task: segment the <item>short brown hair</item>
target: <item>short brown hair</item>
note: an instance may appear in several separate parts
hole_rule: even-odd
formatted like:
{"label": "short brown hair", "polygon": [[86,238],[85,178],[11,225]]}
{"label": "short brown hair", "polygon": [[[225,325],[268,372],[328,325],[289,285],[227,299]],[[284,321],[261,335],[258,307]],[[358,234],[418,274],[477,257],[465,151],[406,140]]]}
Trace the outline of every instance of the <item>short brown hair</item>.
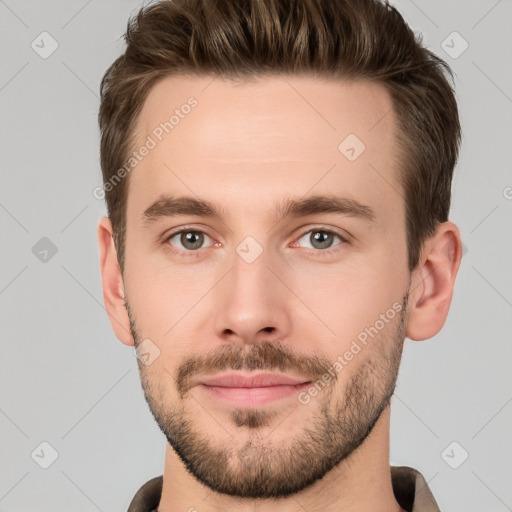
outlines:
{"label": "short brown hair", "polygon": [[[163,0],[143,7],[129,19],[125,38],[127,49],[108,69],[101,82],[101,102],[98,119],[101,133],[100,158],[104,184],[123,166],[132,150],[136,121],[151,87],[166,76],[180,74],[203,76],[216,74],[232,78],[247,78],[267,74],[287,73],[292,75],[313,74],[326,78],[363,79],[383,84],[389,93],[398,119],[396,138],[399,154],[399,176],[406,202],[406,229],[409,271],[416,268],[424,241],[434,234],[437,224],[448,220],[453,170],[457,161],[461,135],[457,105],[454,92],[443,71],[447,72],[453,80],[453,74],[446,62],[424,47],[396,9],[385,0]],[[126,227],[127,177],[107,190],[105,196],[121,270],[125,261],[124,246]]]}

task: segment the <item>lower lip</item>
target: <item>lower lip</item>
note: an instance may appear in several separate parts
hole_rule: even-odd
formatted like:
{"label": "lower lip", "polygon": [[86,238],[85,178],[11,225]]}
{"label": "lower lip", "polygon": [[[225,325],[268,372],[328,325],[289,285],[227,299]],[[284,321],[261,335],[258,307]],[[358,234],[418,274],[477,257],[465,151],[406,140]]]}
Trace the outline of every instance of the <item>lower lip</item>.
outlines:
{"label": "lower lip", "polygon": [[254,406],[263,405],[279,399],[289,397],[308,387],[310,382],[294,385],[277,385],[273,386],[249,388],[212,386],[202,384],[199,386],[207,392],[210,396],[233,405],[244,406]]}

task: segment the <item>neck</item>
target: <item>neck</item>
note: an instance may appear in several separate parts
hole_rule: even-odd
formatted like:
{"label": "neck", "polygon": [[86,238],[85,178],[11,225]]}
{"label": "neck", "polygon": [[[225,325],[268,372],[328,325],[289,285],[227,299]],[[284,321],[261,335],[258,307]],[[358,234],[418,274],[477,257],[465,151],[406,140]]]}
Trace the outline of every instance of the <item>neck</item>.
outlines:
{"label": "neck", "polygon": [[370,510],[377,512],[403,512],[394,496],[391,481],[389,461],[389,430],[390,408],[389,405],[383,412],[372,432],[361,446],[323,478],[296,494],[283,498],[269,500],[251,499],[242,499],[213,492],[190,474],[171,446],[167,444],[161,500],[157,512],[170,512],[178,510],[208,512],[218,512],[228,510],[235,510],[239,512],[302,512],[306,510],[313,512],[360,512]]}

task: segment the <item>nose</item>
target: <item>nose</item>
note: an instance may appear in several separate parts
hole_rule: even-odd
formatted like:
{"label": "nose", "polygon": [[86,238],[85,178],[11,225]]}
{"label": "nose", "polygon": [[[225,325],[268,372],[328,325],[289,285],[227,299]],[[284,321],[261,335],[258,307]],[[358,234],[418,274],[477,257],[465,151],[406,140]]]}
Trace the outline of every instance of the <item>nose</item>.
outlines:
{"label": "nose", "polygon": [[231,270],[215,289],[214,300],[214,322],[216,335],[224,341],[235,342],[243,344],[252,344],[280,339],[287,338],[291,328],[290,308],[292,294],[279,278],[286,282],[280,275],[285,271],[275,262],[270,262],[270,255],[264,251],[257,259],[249,263],[237,254],[233,258],[233,265]]}

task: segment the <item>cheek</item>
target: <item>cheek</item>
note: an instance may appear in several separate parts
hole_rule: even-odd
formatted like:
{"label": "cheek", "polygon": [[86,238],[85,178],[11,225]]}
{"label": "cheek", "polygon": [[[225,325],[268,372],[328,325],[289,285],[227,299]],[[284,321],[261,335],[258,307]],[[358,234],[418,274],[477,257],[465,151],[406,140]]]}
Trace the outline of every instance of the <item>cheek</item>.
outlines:
{"label": "cheek", "polygon": [[308,272],[299,272],[295,271],[291,283],[291,287],[307,308],[300,308],[307,315],[308,323],[313,316],[316,324],[330,336],[334,333],[339,339],[348,341],[366,327],[379,319],[379,315],[383,314],[397,302],[401,304],[403,294],[407,283],[403,278],[403,272],[394,259],[375,258],[375,261],[362,261],[349,265],[308,267]]}
{"label": "cheek", "polygon": [[[149,269],[147,264],[136,269],[136,264],[132,266],[133,271],[129,273],[130,279],[127,288],[127,294],[133,310],[141,336],[157,340],[165,346],[172,343],[174,351],[178,333],[181,341],[183,330],[192,326],[198,327],[204,323],[204,318],[205,313],[201,307],[202,299],[216,282],[215,275],[212,271],[199,272],[194,266],[170,266],[164,265],[157,269]],[[207,315],[212,315],[210,310]]]}

